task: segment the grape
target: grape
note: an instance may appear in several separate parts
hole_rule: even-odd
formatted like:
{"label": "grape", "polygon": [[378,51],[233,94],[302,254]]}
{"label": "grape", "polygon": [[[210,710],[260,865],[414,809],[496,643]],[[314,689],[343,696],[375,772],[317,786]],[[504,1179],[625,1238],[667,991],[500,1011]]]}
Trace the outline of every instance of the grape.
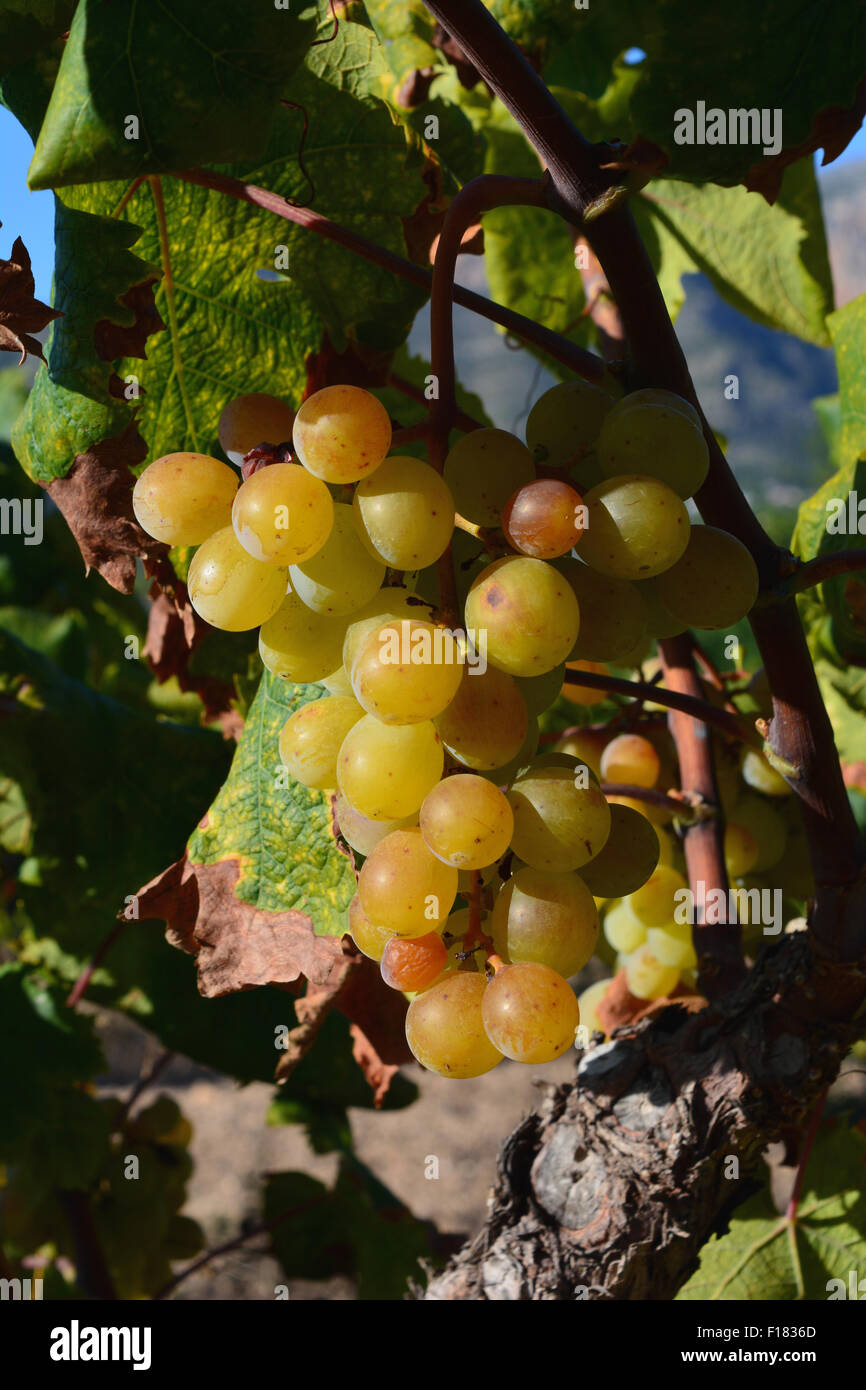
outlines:
{"label": "grape", "polygon": [[133,512],[140,526],[150,536],[171,546],[197,545],[230,524],[232,502],[238,487],[238,476],[225,464],[208,456],[189,452],[178,452],[161,457],[147,466],[135,482],[132,497]]}
{"label": "grape", "polygon": [[528,677],[543,674],[561,663],[569,654],[577,637],[579,626],[578,603],[571,588],[560,574],[544,561],[522,556],[497,560],[482,571],[470,590],[465,607],[466,625],[476,650],[481,650],[484,639],[489,662],[515,676]]}
{"label": "grape", "polygon": [[406,1018],[406,1038],[413,1055],[422,1066],[442,1076],[457,1079],[476,1077],[488,1072],[502,1061],[502,1055],[487,1038],[482,1019],[482,1003],[487,987],[485,977],[477,973],[459,971],[447,973],[410,1003]]}
{"label": "grape", "polygon": [[451,703],[435,722],[445,748],[460,763],[477,771],[490,771],[504,767],[522,751],[529,729],[527,710],[515,680],[509,674],[489,665],[483,673],[464,666],[460,687]]}
{"label": "grape", "polygon": [[[586,707],[602,703],[606,698],[606,692],[592,687],[569,681],[567,675],[562,690],[562,696],[574,704]],[[566,671],[579,671],[597,675],[609,675],[607,667],[602,663],[583,660],[566,662]]]}
{"label": "grape", "polygon": [[357,655],[369,635],[389,622],[399,625],[403,618],[428,621],[432,615],[432,606],[416,597],[405,585],[389,586],[381,590],[362,607],[354,612],[347,628],[342,653],[343,665],[351,680],[352,669]]}
{"label": "grape", "polygon": [[705,481],[709,467],[709,452],[701,428],[678,409],[665,404],[647,402],[646,397],[636,403],[627,395],[605,417],[598,442],[598,457],[606,477],[632,473],[655,477],[683,498],[693,497]]}
{"label": "grape", "polygon": [[609,908],[605,914],[603,924],[604,937],[615,951],[627,955],[635,950],[646,941],[647,927],[633,915],[626,903],[620,902]]}
{"label": "grape", "polygon": [[749,551],[737,538],[710,525],[693,528],[683,555],[657,581],[656,587],[660,600],[673,616],[687,626],[710,630],[728,628],[743,618],[751,609],[758,595],[759,581],[757,568]]}
{"label": "grape", "polygon": [[500,787],[507,787],[518,774],[522,772],[530,765],[537,751],[540,737],[538,718],[533,715],[528,718],[527,732],[523,744],[514,758],[501,767],[491,771],[480,771],[480,775],[490,780]]}
{"label": "grape", "polygon": [[536,962],[522,961],[503,966],[489,983],[483,997],[482,1014],[485,1031],[492,1044],[507,1057],[526,1064],[537,1064],[554,1060],[573,1046],[580,1017],[577,999],[565,979],[547,966]]}
{"label": "grape", "polygon": [[574,464],[589,455],[594,455],[597,441],[605,416],[614,406],[613,398],[589,383],[577,380],[556,385],[544,393],[534,404],[527,419],[526,430],[527,444],[537,464],[553,468],[561,468]]}
{"label": "grape", "polygon": [[680,558],[688,542],[690,526],[688,515],[682,501],[674,491],[655,478],[636,475],[622,475],[610,479],[591,489],[584,498],[588,511],[588,524],[581,543],[581,558],[594,569],[612,577],[633,580],[648,578],[667,570]]}
{"label": "grape", "polygon": [[387,926],[399,937],[417,937],[442,928],[454,902],[457,890],[457,870],[438,859],[427,846],[418,827],[393,832],[375,846],[362,867],[358,882],[358,891],[364,911],[372,920]]}
{"label": "grape", "polygon": [[361,815],[351,807],[340,792],[335,799],[334,816],[340,834],[353,850],[365,857],[369,855],[378,843],[395,830],[407,828],[417,824],[417,815],[389,821],[378,821],[370,820]]}
{"label": "grape", "polygon": [[349,931],[356,947],[367,957],[380,962],[385,948],[394,935],[389,929],[377,926],[369,920],[356,893],[349,905],[348,913]]}
{"label": "grape", "polygon": [[418,723],[441,714],[453,700],[463,677],[462,654],[451,630],[425,622],[403,619],[399,623],[389,622],[369,633],[355,656],[352,669],[352,685],[356,698],[367,712],[387,724],[402,725]]}
{"label": "grape", "polygon": [[[489,564],[490,558],[477,537],[457,527],[451,535],[451,567],[454,577],[454,585],[459,608],[462,612],[471,585],[484,568]],[[414,586],[417,594],[437,608],[444,606],[438,565],[434,564],[416,573]]]}
{"label": "grape", "polygon": [[423,838],[432,852],[445,863],[460,869],[481,869],[498,861],[508,848],[513,830],[513,814],[507,799],[501,790],[490,781],[473,774],[458,774],[444,779],[427,795],[420,811],[420,827]]}
{"label": "grape", "polygon": [[493,883],[497,891],[502,881],[498,873],[498,864],[494,862],[481,868],[477,871],[458,869],[458,892],[465,895],[471,894],[473,886],[473,873],[478,872],[482,886]]}
{"label": "grape", "polygon": [[444,754],[438,734],[431,722],[395,727],[384,724],[367,714],[349,731],[340,750],[337,768],[337,783],[350,805],[363,816],[372,820],[393,820],[413,816],[419,809],[425,797],[441,777],[444,765]]}
{"label": "grape", "polygon": [[353,612],[367,603],[378,593],[385,577],[386,567],[382,561],[374,559],[358,535],[351,506],[343,503],[334,505],[332,530],[324,544],[311,558],[290,568],[290,577],[293,588],[304,603],[315,611],[330,615],[345,615]]}
{"label": "grape", "polygon": [[761,873],[777,865],[784,854],[787,837],[786,827],[781,817],[773,806],[756,795],[748,793],[739,799],[728,819],[729,825],[735,825],[749,832],[756,843],[758,852],[753,868],[755,872]]}
{"label": "grape", "polygon": [[583,531],[582,500],[579,494],[565,482],[553,479],[539,479],[524,485],[511,496],[502,512],[502,529],[509,544],[522,554],[546,560],[565,555],[579,543]]}
{"label": "grape", "polygon": [[741,773],[745,783],[756,791],[775,797],[785,797],[792,794],[792,789],[781,774],[772,766],[764,755],[755,750],[747,749],[744,753],[741,764]]}
{"label": "grape", "polygon": [[565,662],[553,668],[553,669],[538,676],[516,678],[516,683],[525,703],[527,710],[530,714],[539,716],[548,710],[556,701],[560,694],[565,674]]}
{"label": "grape", "polygon": [[336,670],[326,677],[321,678],[320,683],[330,693],[334,695],[346,696],[354,698],[350,680],[344,667],[340,665]]}
{"label": "grape", "polygon": [[575,975],[589,960],[595,949],[599,931],[597,909],[591,893],[576,873],[546,873],[525,866],[516,870],[497,895],[492,916],[492,931],[496,952],[509,962],[530,961],[544,964],[564,977]]}
{"label": "grape", "polygon": [[611,982],[609,977],[596,982],[585,989],[578,997],[578,1005],[582,1024],[588,1031],[590,1035],[597,1031],[607,1036],[606,1030],[600,1019],[598,1011],[601,1003],[608,991]]}
{"label": "grape", "polygon": [[575,592],[580,610],[580,630],[570,657],[595,662],[614,661],[632,650],[648,631],[648,616],[644,602],[637,588],[627,581],[600,574],[579,560],[565,559],[557,566]]}
{"label": "grape", "polygon": [[454,500],[445,481],[429,464],[409,456],[394,456],[386,460],[373,476],[360,482],[354,494],[353,505],[361,536],[373,552],[394,568],[411,571],[423,569],[433,564],[446,550],[454,528]]}
{"label": "grape", "polygon": [[653,827],[658,840],[659,850],[659,864],[672,865],[673,861],[674,848],[670,835],[662,828],[649,822]]}
{"label": "grape", "polygon": [[661,600],[656,578],[639,581],[635,586],[643,601],[647,615],[647,629],[654,638],[662,639],[678,635],[685,630],[687,625],[672,615]]}
{"label": "grape", "polygon": [[480,526],[499,526],[505,504],[516,490],[535,478],[535,467],[528,449],[515,435],[501,429],[483,428],[465,434],[450,451],[444,464],[444,477],[452,492],[456,509],[466,519]]}
{"label": "grape", "polygon": [[281,761],[293,777],[307,787],[322,789],[336,787],[336,768],[339,751],[346,734],[363,715],[364,711],[353,698],[329,696],[308,703],[293,713],[284,725],[279,737],[279,749]]}
{"label": "grape", "polygon": [[607,898],[626,895],[635,891],[648,880],[659,862],[659,840],[655,829],[647,819],[629,807],[615,805],[611,807],[611,827],[607,842],[596,857],[580,869],[580,876],[594,896]]}
{"label": "grape", "polygon": [[623,897],[623,901],[637,918],[647,927],[666,925],[672,918],[676,906],[675,893],[688,887],[686,880],[678,871],[670,866],[659,865],[647,881],[636,891]]}
{"label": "grape", "polygon": [[599,853],[608,838],[611,821],[610,809],[597,784],[590,778],[587,787],[576,785],[575,777],[568,769],[549,767],[537,770],[531,768],[515,780],[509,794],[515,821],[512,848],[518,856],[533,868],[561,872],[578,869]]}
{"label": "grape", "polygon": [[248,630],[266,622],[277,612],[285,596],[288,580],[287,571],[255,561],[239,543],[231,526],[226,526],[209,537],[197,550],[190,565],[187,582],[190,601],[198,615],[214,627],[232,632]]}
{"label": "grape", "polygon": [[611,806],[618,804],[632,809],[646,819],[657,828],[669,824],[673,818],[673,811],[663,806],[656,806],[651,803],[640,799],[608,793],[607,798]]}
{"label": "grape", "polygon": [[697,958],[692,941],[692,927],[690,923],[681,924],[671,921],[660,927],[652,927],[648,929],[646,943],[651,953],[662,965],[673,966],[679,969],[694,969],[697,965]]}
{"label": "grape", "polygon": [[627,988],[635,997],[647,1000],[666,997],[675,989],[679,976],[679,967],[667,965],[660,962],[645,942],[627,957],[624,968]]}
{"label": "grape", "polygon": [[727,873],[733,878],[740,877],[752,871],[759,857],[759,853],[757,841],[750,831],[741,825],[729,824],[724,831],[724,856]]}
{"label": "grape", "polygon": [[609,736],[606,730],[586,727],[572,732],[558,739],[554,746],[555,751],[571,755],[588,766],[597,779],[601,779],[601,756],[608,740]]}
{"label": "grape", "polygon": [[280,608],[262,627],[259,637],[259,652],[264,665],[274,674],[296,683],[307,683],[321,680],[336,669],[340,662],[347,623],[346,619],[314,614],[291,589],[284,597]]}
{"label": "grape", "polygon": [[620,404],[630,406],[660,406],[678,412],[691,422],[696,428],[701,428],[701,420],[698,412],[691,403],[674,393],[661,388],[642,388],[629,394],[621,400]]}
{"label": "grape", "polygon": [[319,390],[302,403],[296,415],[292,437],[295,454],[310,473],[328,483],[345,484],[369,477],[383,463],[391,444],[392,430],[387,412],[377,398],[364,389],[350,385],[334,385]]}
{"label": "grape", "polygon": [[248,393],[229,402],[224,408],[219,418],[218,431],[220,444],[229,459],[240,468],[246,453],[264,443],[277,445],[291,440],[296,413],[280,399],[265,393]]}
{"label": "grape", "polygon": [[232,508],[232,522],[238,541],[252,557],[261,562],[285,566],[300,563],[317,553],[327,541],[334,522],[334,505],[327,487],[296,464],[276,463],[253,473],[238,489]]}
{"label": "grape", "polygon": [[602,755],[601,764],[602,780],[609,782],[649,788],[655,786],[660,770],[660,760],[656,750],[648,739],[636,734],[622,734],[612,739],[607,745]]}
{"label": "grape", "polygon": [[448,959],[447,948],[438,932],[430,932],[423,936],[410,939],[393,938],[386,944],[381,961],[381,975],[386,984],[392,988],[407,992],[420,992],[430,987],[447,967]]}

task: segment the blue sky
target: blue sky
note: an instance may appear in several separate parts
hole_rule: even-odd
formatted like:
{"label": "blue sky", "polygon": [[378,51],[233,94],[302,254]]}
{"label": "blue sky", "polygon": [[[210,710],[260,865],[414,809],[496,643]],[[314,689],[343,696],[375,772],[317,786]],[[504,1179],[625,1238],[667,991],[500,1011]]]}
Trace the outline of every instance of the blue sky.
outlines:
{"label": "blue sky", "polygon": [[[26,178],[33,147],[28,135],[8,110],[0,106],[0,257],[8,257],[15,237],[21,236],[31,256],[38,298],[50,303],[53,262],[53,195],[50,191],[32,192],[28,190]],[[843,163],[866,158],[866,128],[861,128],[839,160],[828,168],[834,168]]]}

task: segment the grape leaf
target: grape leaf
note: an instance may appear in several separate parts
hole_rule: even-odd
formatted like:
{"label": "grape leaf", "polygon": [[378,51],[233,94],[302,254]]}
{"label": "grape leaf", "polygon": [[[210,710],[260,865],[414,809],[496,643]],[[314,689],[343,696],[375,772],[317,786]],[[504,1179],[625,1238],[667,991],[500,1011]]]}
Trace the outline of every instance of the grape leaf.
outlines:
{"label": "grape leaf", "polygon": [[4,0],[0,14],[0,76],[13,67],[28,61],[53,40],[60,37],[68,28],[75,8],[76,0]]}
{"label": "grape leaf", "polygon": [[20,352],[19,365],[23,364],[28,352],[44,360],[41,343],[32,335],[40,331],[61,312],[46,305],[35,299],[35,288],[29,253],[20,237],[14,241],[10,259],[0,259],[0,351]]}

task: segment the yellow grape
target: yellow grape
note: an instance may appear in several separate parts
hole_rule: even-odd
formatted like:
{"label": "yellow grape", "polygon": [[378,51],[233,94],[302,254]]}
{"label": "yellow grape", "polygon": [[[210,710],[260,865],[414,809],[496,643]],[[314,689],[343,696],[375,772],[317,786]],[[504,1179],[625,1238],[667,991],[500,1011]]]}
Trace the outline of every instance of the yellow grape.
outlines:
{"label": "yellow grape", "polygon": [[291,463],[276,463],[268,466],[251,475],[238,490],[232,507],[232,523],[239,542],[252,557],[261,562],[284,566],[300,563],[317,553],[327,541],[334,522],[334,505],[327,487],[298,465]]}
{"label": "yellow grape", "polygon": [[325,789],[336,786],[336,768],[339,751],[346,734],[363,715],[364,711],[353,698],[328,696],[310,702],[294,712],[284,725],[279,736],[279,750],[282,763],[293,777],[307,787]]}
{"label": "yellow grape", "polygon": [[730,877],[737,878],[751,872],[754,868],[759,856],[758,843],[749,829],[736,824],[727,824],[724,834],[724,856],[726,868]]}
{"label": "yellow grape", "polygon": [[600,1004],[606,995],[611,982],[610,978],[605,978],[589,986],[578,995],[578,1003],[582,1025],[587,1028],[590,1035],[597,1031],[607,1036],[606,1030],[600,1019],[598,1011]]}
{"label": "yellow grape", "polygon": [[529,716],[527,732],[522,746],[515,757],[508,764],[491,771],[479,770],[479,774],[501,787],[508,787],[518,774],[526,770],[534,758],[538,748],[540,736],[539,724],[537,716]]}
{"label": "yellow grape", "polygon": [[340,665],[329,675],[321,678],[319,682],[330,694],[350,697],[354,698],[351,683],[344,666]]}
{"label": "yellow grape", "polygon": [[678,966],[664,965],[654,954],[646,942],[626,957],[624,968],[627,987],[630,993],[638,998],[649,1000],[668,996],[676,987],[679,977],[679,970]]}
{"label": "yellow grape", "polygon": [[606,664],[583,660],[566,662],[566,674],[561,693],[563,698],[578,706],[587,707],[601,703],[607,698],[605,691],[588,685],[582,685],[577,681],[569,679],[568,672],[585,672],[591,675],[610,675]]}
{"label": "yellow grape", "polygon": [[545,965],[528,960],[502,966],[488,985],[483,998],[482,1013],[485,1031],[495,1047],[512,1060],[527,1064],[545,1063],[560,1056],[573,1046],[580,1016],[577,1000],[566,979]]}
{"label": "yellow grape", "polygon": [[487,986],[483,974],[457,971],[447,973],[410,1003],[406,1018],[406,1038],[411,1051],[422,1066],[444,1077],[459,1079],[476,1077],[488,1072],[502,1061],[502,1055],[487,1038],[482,1019],[482,1003]]}
{"label": "yellow grape", "polygon": [[267,622],[278,610],[285,596],[288,582],[287,570],[259,563],[240,545],[232,528],[227,526],[209,537],[197,550],[190,565],[187,582],[191,604],[199,616],[214,627],[232,632],[249,630]]}
{"label": "yellow grape", "polygon": [[347,504],[336,504],[334,508],[334,524],[329,536],[317,553],[302,564],[289,567],[292,586],[304,603],[315,611],[333,616],[350,614],[371,600],[380,590],[386,571],[384,563],[373,558],[361,541],[356,529],[351,506]]}
{"label": "yellow grape", "polygon": [[320,681],[339,666],[347,623],[345,618],[329,617],[315,613],[305,605],[291,589],[284,597],[280,608],[262,627],[259,637],[259,652],[264,665],[274,674],[292,682],[301,684]]}
{"label": "yellow grape", "polygon": [[660,770],[660,760],[657,752],[649,740],[639,735],[626,733],[613,738],[604,749],[601,760],[602,779],[607,782],[650,788],[654,787],[658,779]]}
{"label": "yellow grape", "polygon": [[460,763],[476,771],[491,771],[503,768],[522,752],[529,730],[529,720],[525,704],[514,678],[492,665],[482,672],[467,666],[463,668],[462,678],[454,699],[435,722],[445,748]]}
{"label": "yellow grape", "polygon": [[648,616],[645,604],[637,588],[627,581],[599,573],[577,559],[564,559],[557,566],[575,592],[580,610],[580,626],[578,636],[570,656],[574,659],[596,662],[614,661],[631,651],[645,636],[648,630]]}
{"label": "yellow grape", "polygon": [[575,975],[593,955],[598,938],[598,912],[592,895],[577,873],[551,874],[525,866],[517,869],[503,886],[495,900],[492,919],[493,938],[497,954],[508,962],[531,961],[546,965],[564,977]]}
{"label": "yellow grape", "polygon": [[754,872],[762,873],[778,864],[784,854],[787,838],[787,827],[774,806],[757,795],[748,792],[738,800],[734,809],[728,817],[728,824],[741,827],[751,834],[757,846],[758,854],[753,867]]}
{"label": "yellow grape", "polygon": [[634,891],[649,879],[659,861],[659,838],[653,825],[632,808],[614,804],[611,809],[611,824],[610,833],[604,846],[596,856],[579,870],[581,878],[594,896],[607,898],[624,896]]}
{"label": "yellow grape", "polygon": [[611,813],[604,795],[587,771],[587,786],[582,786],[572,770],[556,767],[544,767],[537,770],[531,767],[515,780],[509,793],[515,824],[512,847],[517,856],[533,868],[559,872],[574,870],[589,862],[603,847],[610,833]]}
{"label": "yellow grape", "polygon": [[741,768],[742,777],[746,784],[757,792],[776,797],[785,797],[792,794],[792,789],[783,776],[772,766],[764,755],[756,750],[746,749],[742,757]]}
{"label": "yellow grape", "polygon": [[335,801],[334,816],[340,834],[353,850],[365,857],[369,855],[378,843],[395,830],[407,828],[417,823],[417,815],[389,821],[375,821],[362,816],[349,805],[342,793],[338,793]]}
{"label": "yellow grape", "polygon": [[362,906],[369,919],[388,927],[399,937],[418,937],[443,927],[456,897],[457,887],[457,871],[437,858],[426,845],[419,829],[411,828],[393,832],[375,846],[362,867],[358,882],[358,891]]}
{"label": "yellow grape", "polygon": [[674,894],[688,887],[687,881],[682,874],[670,866],[659,865],[644,885],[632,893],[623,897],[623,901],[637,918],[646,926],[662,926],[671,920],[677,904]]}
{"label": "yellow grape", "polygon": [[681,498],[665,484],[654,478],[638,475],[622,475],[607,480],[585,493],[584,502],[588,509],[588,524],[581,543],[581,559],[600,573],[627,580],[646,579],[669,569],[682,555],[688,542],[690,527],[688,514]]}
{"label": "yellow grape", "polygon": [[603,921],[603,934],[610,946],[617,952],[627,955],[645,942],[647,933],[647,927],[635,917],[626,903],[620,902],[608,908]]}
{"label": "yellow grape", "polygon": [[551,387],[537,400],[530,411],[526,426],[526,441],[536,463],[551,468],[572,466],[588,456],[595,454],[597,441],[605,417],[614,405],[613,399],[595,386],[580,379]]}
{"label": "yellow grape", "polygon": [[378,926],[371,922],[364,911],[357,892],[349,904],[348,914],[349,932],[358,950],[371,959],[380,962],[386,945],[393,937],[393,932],[389,929]]}
{"label": "yellow grape", "polygon": [[310,473],[328,483],[344,484],[367,478],[380,467],[390,448],[392,434],[390,420],[384,407],[370,392],[353,385],[334,385],[319,390],[302,403],[295,418],[292,438],[295,454]]}
{"label": "yellow grape", "polygon": [[668,865],[673,865],[674,845],[670,835],[661,827],[650,822],[658,839],[659,851],[659,864]]}
{"label": "yellow grape", "polygon": [[386,725],[367,714],[349,731],[340,750],[337,768],[337,784],[351,806],[369,820],[393,820],[413,816],[419,809],[425,797],[441,778],[444,765],[444,753],[440,739],[431,721],[401,727]]}
{"label": "yellow grape", "polygon": [[238,475],[225,464],[208,456],[190,452],[178,452],[161,457],[147,466],[135,482],[132,497],[133,512],[139,524],[148,535],[171,546],[199,545],[217,531],[230,525],[233,499],[238,489]]}
{"label": "yellow grape", "polygon": [[597,779],[601,780],[601,756],[608,740],[609,736],[606,730],[585,727],[562,737],[554,744],[555,751],[571,755],[588,766]]}
{"label": "yellow grape", "polygon": [[493,864],[501,858],[508,848],[513,830],[513,814],[507,798],[499,788],[485,778],[471,774],[458,774],[444,778],[426,797],[421,807],[419,820],[421,833],[430,850],[444,862],[459,869],[480,869]]}
{"label": "yellow grape", "polygon": [[439,932],[430,932],[423,936],[409,939],[394,937],[386,944],[381,961],[381,975],[386,984],[392,988],[406,992],[419,992],[428,989],[448,966],[447,950]]}
{"label": "yellow grape", "polygon": [[652,927],[647,930],[646,942],[654,957],[663,965],[673,966],[679,969],[694,969],[697,965],[697,958],[692,941],[692,927],[690,923],[679,924],[672,921],[660,927]]}
{"label": "yellow grape", "polygon": [[657,593],[666,609],[686,626],[709,630],[726,629],[741,620],[752,608],[758,595],[759,579],[756,565],[749,551],[737,538],[722,530],[709,526],[697,526],[692,529],[684,554],[656,580]]}
{"label": "yellow grape", "polygon": [[487,659],[494,665],[517,677],[537,676],[551,670],[565,660],[574,645],[579,630],[579,611],[574,592],[560,573],[545,561],[519,556],[497,560],[483,571],[472,585],[465,606],[466,625],[476,650],[482,650],[485,638]]}
{"label": "yellow grape", "polygon": [[466,433],[450,451],[444,464],[444,477],[452,492],[456,509],[463,517],[476,524],[486,526],[498,526],[506,504],[516,490],[535,479],[535,467],[529,450],[516,436],[504,430],[493,428],[483,428]]}
{"label": "yellow grape", "polygon": [[275,445],[291,442],[295,413],[285,402],[267,393],[248,393],[229,402],[224,408],[219,418],[218,431],[220,444],[230,460],[240,467],[246,453],[264,443]]}
{"label": "yellow grape", "polygon": [[361,536],[373,552],[393,568],[411,571],[424,569],[433,564],[446,550],[454,528],[454,500],[444,479],[426,462],[407,456],[393,456],[385,461],[373,476],[360,482],[354,494],[353,505]]}
{"label": "yellow grape", "polygon": [[684,498],[692,497],[705,481],[709,467],[709,452],[701,427],[675,405],[650,400],[644,395],[637,401],[627,394],[605,418],[598,441],[598,457],[605,477],[633,473],[656,477]]}
{"label": "yellow grape", "polygon": [[416,620],[429,621],[432,615],[431,605],[418,597],[404,585],[395,585],[382,588],[367,602],[352,614],[346,632],[342,655],[344,667],[350,679],[355,659],[368,635],[389,622],[398,625],[405,618]]}
{"label": "yellow grape", "polygon": [[644,800],[608,793],[607,798],[611,806],[618,804],[631,808],[646,819],[657,828],[668,825],[673,820],[673,812],[663,806],[656,806]]}
{"label": "yellow grape", "polygon": [[357,699],[367,712],[387,724],[401,725],[418,723],[441,714],[454,699],[462,678],[462,653],[450,629],[417,620],[404,619],[399,622],[389,621],[369,634],[357,651],[352,668],[352,688]]}

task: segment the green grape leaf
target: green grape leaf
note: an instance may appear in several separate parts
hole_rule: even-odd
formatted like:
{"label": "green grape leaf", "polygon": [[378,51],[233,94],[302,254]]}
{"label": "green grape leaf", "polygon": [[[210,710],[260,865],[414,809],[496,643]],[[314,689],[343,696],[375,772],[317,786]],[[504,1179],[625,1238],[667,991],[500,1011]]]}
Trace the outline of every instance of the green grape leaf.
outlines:
{"label": "green grape leaf", "polygon": [[292,7],[254,6],[239,26],[237,8],[227,0],[216,0],[203,9],[195,0],[162,0],[157,6],[122,0],[106,5],[99,0],[79,0],[31,165],[30,182],[33,189],[128,178],[198,165],[257,159],[265,148],[279,98],[313,36],[315,11],[311,5]]}
{"label": "green grape leaf", "polygon": [[68,30],[77,0],[3,0],[0,16],[0,76],[10,69],[30,60],[42,49]]}
{"label": "green grape leaf", "polygon": [[832,727],[837,750],[841,759],[846,762],[863,762],[866,751],[866,672],[860,667],[841,668],[835,662],[820,658],[815,661],[815,670]]}
{"label": "green grape leaf", "polygon": [[431,68],[444,70],[446,64],[441,51],[437,51],[432,44],[436,21],[421,0],[406,0],[397,6],[389,0],[365,0],[365,9],[382,46],[384,56],[391,73],[397,80],[397,92],[415,70]]}
{"label": "green grape leaf", "polygon": [[712,1238],[702,1250],[699,1268],[676,1297],[680,1300],[822,1300],[845,1297],[852,1271],[858,1281],[866,1276],[866,1142],[859,1132],[835,1124],[823,1126],[807,1164],[806,1178],[793,1227],[774,1207],[768,1187],[746,1201],[737,1211],[725,1236]]}

